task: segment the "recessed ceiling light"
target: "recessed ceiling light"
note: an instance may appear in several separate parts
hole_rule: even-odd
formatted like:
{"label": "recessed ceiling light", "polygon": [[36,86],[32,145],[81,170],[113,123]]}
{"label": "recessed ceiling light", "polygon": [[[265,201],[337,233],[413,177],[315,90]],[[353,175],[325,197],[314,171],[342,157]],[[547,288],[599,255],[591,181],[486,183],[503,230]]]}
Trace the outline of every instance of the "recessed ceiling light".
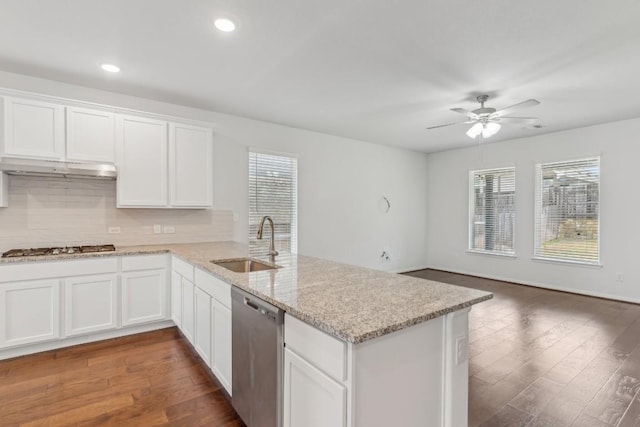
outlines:
{"label": "recessed ceiling light", "polygon": [[108,64],[106,63],[101,65],[101,68],[105,71],[113,73],[116,73],[120,71],[120,68],[117,66],[112,64]]}
{"label": "recessed ceiling light", "polygon": [[235,30],[236,26],[234,22],[227,18],[218,18],[214,20],[214,24],[217,29],[224,32],[231,32]]}

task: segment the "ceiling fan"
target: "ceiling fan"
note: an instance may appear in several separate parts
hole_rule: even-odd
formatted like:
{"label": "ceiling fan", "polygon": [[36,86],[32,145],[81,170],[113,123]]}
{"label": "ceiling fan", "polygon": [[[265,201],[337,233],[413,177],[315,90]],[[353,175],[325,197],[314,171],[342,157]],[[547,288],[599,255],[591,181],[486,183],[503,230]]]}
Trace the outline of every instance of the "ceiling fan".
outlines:
{"label": "ceiling fan", "polygon": [[466,133],[470,137],[474,139],[480,135],[484,138],[490,137],[496,134],[500,129],[502,124],[514,124],[535,125],[540,119],[533,117],[508,117],[507,115],[519,109],[534,106],[540,104],[539,100],[530,99],[504,108],[500,110],[490,107],[485,107],[484,103],[488,100],[489,95],[483,94],[476,97],[481,107],[472,111],[461,108],[453,108],[450,110],[467,116],[467,120],[453,123],[429,127],[426,129],[433,129],[462,124],[474,124]]}

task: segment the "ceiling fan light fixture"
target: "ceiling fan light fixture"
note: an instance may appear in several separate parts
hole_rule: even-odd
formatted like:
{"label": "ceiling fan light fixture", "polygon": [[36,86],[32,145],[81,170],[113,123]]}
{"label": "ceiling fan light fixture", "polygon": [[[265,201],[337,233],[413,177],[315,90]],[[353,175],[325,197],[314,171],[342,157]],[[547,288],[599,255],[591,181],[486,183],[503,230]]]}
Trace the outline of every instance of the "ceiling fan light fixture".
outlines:
{"label": "ceiling fan light fixture", "polygon": [[488,138],[498,133],[501,128],[501,125],[497,123],[493,122],[489,122],[484,125],[484,127],[482,131],[483,138]]}
{"label": "ceiling fan light fixture", "polygon": [[483,127],[482,123],[475,123],[466,133],[470,138],[474,139],[483,132]]}
{"label": "ceiling fan light fixture", "polygon": [[466,120],[452,123],[428,127],[426,129],[434,129],[457,125],[474,123],[473,125],[466,133],[468,137],[475,139],[481,135],[484,138],[488,138],[498,133],[501,127],[500,121],[503,124],[523,124],[530,125],[538,123],[539,119],[534,117],[514,117],[509,115],[515,110],[527,107],[537,106],[541,103],[535,99],[531,99],[497,110],[492,107],[485,107],[485,102],[488,100],[489,96],[485,94],[477,96],[477,100],[480,104],[480,108],[470,111],[463,108],[451,108],[452,111],[466,116]]}

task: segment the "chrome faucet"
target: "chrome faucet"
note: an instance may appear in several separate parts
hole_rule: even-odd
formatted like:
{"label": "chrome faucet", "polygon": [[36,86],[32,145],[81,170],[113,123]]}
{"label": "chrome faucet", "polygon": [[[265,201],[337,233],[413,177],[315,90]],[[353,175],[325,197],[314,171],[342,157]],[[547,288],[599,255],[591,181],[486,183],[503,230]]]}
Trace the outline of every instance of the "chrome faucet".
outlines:
{"label": "chrome faucet", "polygon": [[274,237],[274,225],[273,221],[270,216],[264,216],[261,220],[259,226],[257,234],[257,239],[262,239],[263,229],[265,221],[266,220],[268,221],[271,228],[271,236],[269,250],[269,261],[275,265],[275,257],[280,253],[275,250]]}

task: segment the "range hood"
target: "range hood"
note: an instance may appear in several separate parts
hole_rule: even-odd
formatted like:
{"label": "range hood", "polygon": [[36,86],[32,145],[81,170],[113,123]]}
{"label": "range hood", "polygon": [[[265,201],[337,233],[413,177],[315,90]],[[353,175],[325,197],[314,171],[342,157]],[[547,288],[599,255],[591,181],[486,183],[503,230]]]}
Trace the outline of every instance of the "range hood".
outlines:
{"label": "range hood", "polygon": [[0,159],[0,171],[4,172],[11,175],[18,175],[52,177],[77,178],[92,179],[115,180],[117,176],[116,169],[114,165],[54,161],[27,159],[5,157]]}

